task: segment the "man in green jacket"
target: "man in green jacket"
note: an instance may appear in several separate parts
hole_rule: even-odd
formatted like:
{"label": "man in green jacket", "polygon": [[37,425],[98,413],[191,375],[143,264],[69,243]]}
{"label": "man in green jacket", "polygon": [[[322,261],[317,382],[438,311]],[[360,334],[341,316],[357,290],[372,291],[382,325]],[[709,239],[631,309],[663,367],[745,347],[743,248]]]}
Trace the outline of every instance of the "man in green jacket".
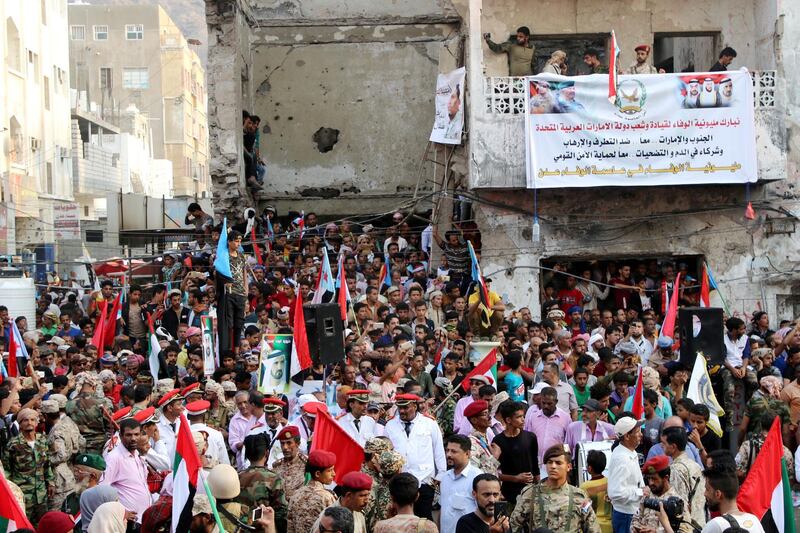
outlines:
{"label": "man in green jacket", "polygon": [[484,39],[491,50],[496,53],[504,53],[508,54],[509,75],[513,77],[526,76],[533,75],[536,67],[535,48],[529,41],[530,37],[530,28],[523,26],[516,30],[516,39],[499,44],[493,42],[489,33],[484,34]]}

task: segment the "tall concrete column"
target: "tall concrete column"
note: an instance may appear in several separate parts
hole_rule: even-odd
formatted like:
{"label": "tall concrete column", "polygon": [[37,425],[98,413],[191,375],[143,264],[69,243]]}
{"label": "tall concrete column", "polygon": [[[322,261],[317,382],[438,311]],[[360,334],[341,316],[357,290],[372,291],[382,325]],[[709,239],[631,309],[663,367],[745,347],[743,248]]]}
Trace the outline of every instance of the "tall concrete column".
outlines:
{"label": "tall concrete column", "polygon": [[225,216],[231,216],[253,202],[246,191],[243,168],[242,109],[248,109],[249,102],[244,101],[246,94],[252,94],[248,91],[250,56],[250,22],[249,7],[244,0],[206,0],[206,18],[208,29],[209,46],[207,74],[209,139],[210,159],[209,168],[215,214]]}

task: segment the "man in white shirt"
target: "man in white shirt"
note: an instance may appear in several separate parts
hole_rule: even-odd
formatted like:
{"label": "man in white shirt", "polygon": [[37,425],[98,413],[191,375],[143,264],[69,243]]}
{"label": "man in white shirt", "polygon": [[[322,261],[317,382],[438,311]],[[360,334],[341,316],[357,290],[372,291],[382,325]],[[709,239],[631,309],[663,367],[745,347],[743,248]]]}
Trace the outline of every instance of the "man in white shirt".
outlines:
{"label": "man in white shirt", "polygon": [[703,472],[705,479],[705,497],[709,510],[713,512],[719,512],[720,516],[712,519],[702,528],[702,533],[722,533],[732,527],[737,526],[751,533],[764,533],[764,530],[758,518],[751,514],[739,511],[736,500],[739,488],[736,472],[712,467]]}
{"label": "man in white shirt", "polygon": [[[723,367],[720,371],[723,382],[723,408],[726,413],[734,413],[735,406],[734,399],[736,384],[742,380],[745,386],[744,397],[749,398],[758,387],[755,373],[748,368],[750,353],[750,344],[749,339],[745,332],[745,324],[743,320],[737,317],[731,317],[725,322],[726,332],[723,337],[726,350],[726,356]],[[726,432],[730,433],[733,429],[733,417],[727,416]]]}
{"label": "man in white shirt", "polygon": [[612,505],[612,527],[614,533],[629,533],[634,514],[638,511],[641,499],[649,495],[649,489],[645,485],[638,461],[638,456],[636,449],[641,442],[642,438],[641,426],[643,422],[628,416],[623,416],[618,419],[614,427],[615,432],[619,440],[619,444],[613,451],[609,462],[608,485],[607,493]]}
{"label": "man in white shirt", "polygon": [[447,438],[445,453],[448,470],[439,475],[441,512],[439,529],[440,533],[455,533],[456,525],[460,518],[476,509],[476,504],[472,489],[473,479],[482,472],[470,463],[471,444],[470,439],[461,435],[453,435]]}
{"label": "man in white shirt", "polygon": [[157,471],[171,471],[173,466],[172,461],[173,457],[168,454],[166,447],[162,439],[155,440],[157,434],[156,430],[158,417],[153,406],[136,413],[133,417],[141,425],[142,435],[138,448],[140,456],[144,458],[147,464]]}
{"label": "man in white shirt", "polygon": [[403,471],[414,475],[420,483],[418,498],[414,506],[415,515],[432,521],[432,507],[434,495],[433,481],[437,474],[447,470],[446,460],[441,431],[436,421],[418,412],[418,402],[423,402],[422,398],[412,394],[395,395],[398,415],[389,420],[385,427],[385,435],[392,443],[395,450],[402,455],[405,460]]}
{"label": "man in white shirt", "polygon": [[634,319],[629,326],[629,340],[633,342],[637,349],[637,352],[641,359],[642,364],[646,365],[653,351],[653,347],[649,340],[644,335],[644,326],[642,321],[638,319]]}
{"label": "man in white shirt", "polygon": [[204,416],[210,407],[210,402],[206,400],[197,400],[185,405],[187,417],[190,424],[191,431],[201,432],[208,435],[208,449],[206,453],[217,460],[221,464],[225,464],[230,465],[230,461],[228,456],[224,438],[221,432],[211,427],[204,423]]}
{"label": "man in white shirt", "polygon": [[[270,469],[275,462],[283,457],[280,444],[277,436],[284,427],[280,422],[282,415],[282,411],[286,404],[278,398],[272,397],[263,398],[263,415],[249,431],[247,436],[263,433],[267,433],[268,439],[267,465]],[[242,465],[245,469],[250,465],[246,458],[242,457]]]}
{"label": "man in white shirt", "polygon": [[336,419],[340,426],[363,447],[368,440],[375,436],[376,424],[374,419],[366,415],[366,411],[369,400],[369,391],[365,389],[355,389],[347,392],[347,397],[346,412],[338,416]]}
{"label": "man in white shirt", "polygon": [[170,456],[174,455],[177,433],[180,422],[180,416],[183,411],[182,398],[179,389],[175,389],[162,396],[157,405],[161,410],[161,416],[158,423],[158,428],[160,439],[164,442],[167,452]]}

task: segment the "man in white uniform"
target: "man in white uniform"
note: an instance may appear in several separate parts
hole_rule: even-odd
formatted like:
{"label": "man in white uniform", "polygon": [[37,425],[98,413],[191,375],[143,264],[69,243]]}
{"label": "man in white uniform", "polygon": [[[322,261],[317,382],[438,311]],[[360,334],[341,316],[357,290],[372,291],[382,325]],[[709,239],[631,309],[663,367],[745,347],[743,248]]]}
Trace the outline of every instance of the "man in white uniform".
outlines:
{"label": "man in white uniform", "polygon": [[185,408],[191,431],[202,432],[208,434],[208,449],[207,453],[216,459],[218,463],[230,465],[230,461],[228,456],[224,438],[221,432],[211,427],[204,423],[204,415],[210,407],[210,402],[206,400],[196,400],[186,405]]}
{"label": "man in white uniform", "polygon": [[374,419],[366,415],[366,411],[369,400],[369,391],[365,389],[355,389],[347,392],[347,397],[346,412],[339,415],[336,419],[340,426],[363,447],[368,439],[375,437],[376,423]]}

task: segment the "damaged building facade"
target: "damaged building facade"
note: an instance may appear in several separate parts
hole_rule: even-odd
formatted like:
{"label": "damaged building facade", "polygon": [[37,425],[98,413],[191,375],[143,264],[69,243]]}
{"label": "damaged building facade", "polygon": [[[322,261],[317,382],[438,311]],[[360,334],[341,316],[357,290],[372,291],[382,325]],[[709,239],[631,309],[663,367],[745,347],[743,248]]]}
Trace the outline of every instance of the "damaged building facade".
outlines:
{"label": "damaged building facade", "polygon": [[[704,3],[688,2],[569,0],[413,0],[399,4],[387,1],[207,0],[209,32],[209,118],[211,122],[211,172],[217,210],[237,209],[239,195],[246,195],[240,170],[242,108],[262,116],[262,144],[269,170],[262,200],[277,204],[281,212],[300,206],[330,215],[375,213],[407,202],[420,211],[432,207],[442,232],[449,227],[453,198],[469,199],[470,213],[485,237],[480,263],[494,281],[492,289],[536,310],[543,290],[542,273],[557,263],[586,264],[592,261],[686,261],[694,266],[706,261],[712,268],[731,312],[748,313],[760,307],[779,319],[800,316],[800,239],[797,235],[800,95],[790,88],[798,86],[797,53],[800,36],[800,6],[774,0],[713,0]],[[615,29],[625,67],[634,61],[634,46],[643,42],[653,47],[652,60],[670,70],[708,70],[722,47],[731,45],[739,53],[731,68],[747,67],[753,74],[759,181],[748,191],[757,215],[753,221],[744,218],[746,188],[742,185],[577,188],[538,190],[539,240],[533,237],[534,194],[526,185],[524,115],[514,111],[524,104],[524,89],[509,77],[505,56],[491,52],[481,36],[490,32],[498,42],[524,24],[531,28],[539,69],[555,48],[568,50],[570,73],[583,73],[582,50],[591,45],[607,55],[611,29]],[[466,120],[463,146],[455,150],[426,147],[433,116],[435,75],[460,66],[467,67]],[[446,169],[427,160],[448,162]]]}

